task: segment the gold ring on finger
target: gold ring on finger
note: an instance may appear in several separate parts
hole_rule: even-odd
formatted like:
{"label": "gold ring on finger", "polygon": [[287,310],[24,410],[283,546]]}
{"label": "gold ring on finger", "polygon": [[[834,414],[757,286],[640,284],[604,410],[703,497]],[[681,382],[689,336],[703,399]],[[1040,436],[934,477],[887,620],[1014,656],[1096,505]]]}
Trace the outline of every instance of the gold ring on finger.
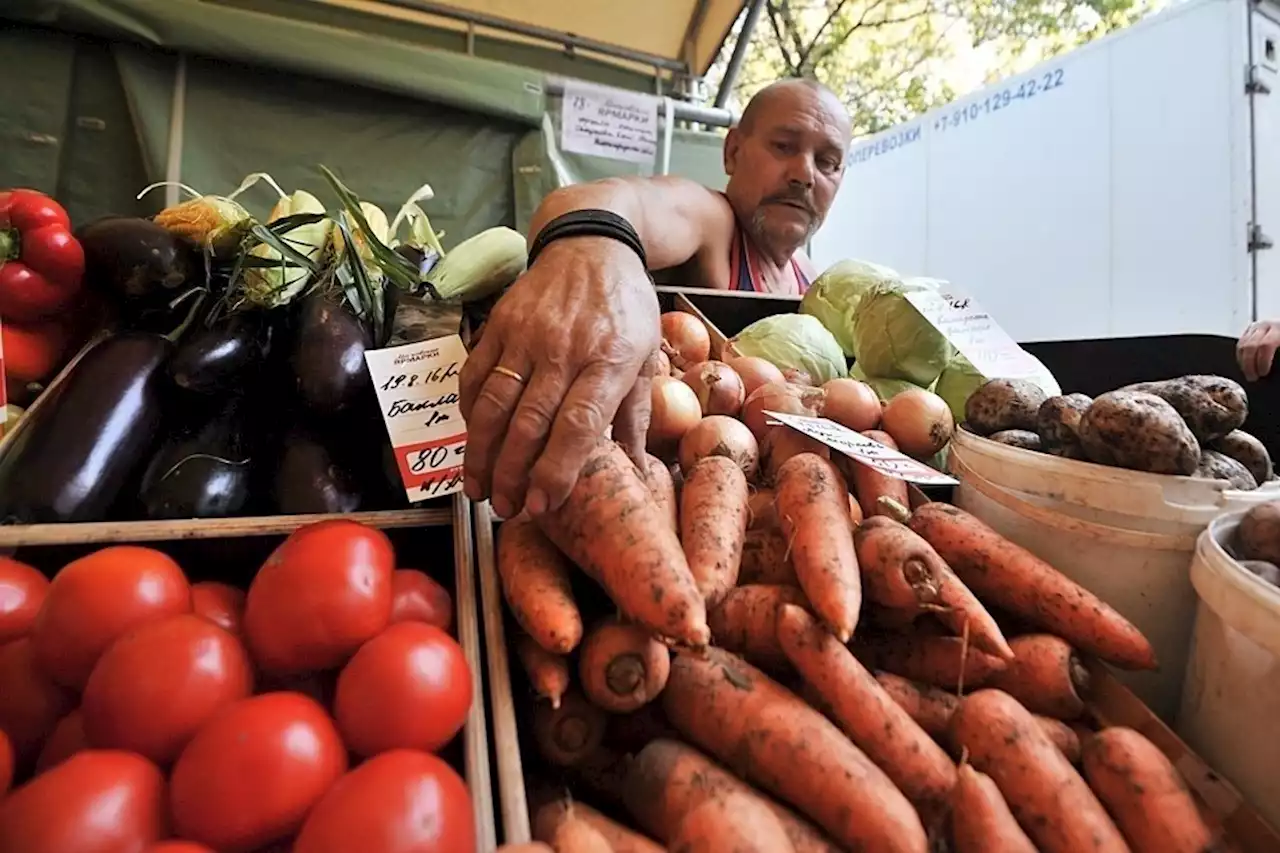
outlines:
{"label": "gold ring on finger", "polygon": [[519,373],[504,366],[499,365],[494,367],[492,372],[497,373],[510,378],[514,380],[522,385],[526,383],[526,379]]}

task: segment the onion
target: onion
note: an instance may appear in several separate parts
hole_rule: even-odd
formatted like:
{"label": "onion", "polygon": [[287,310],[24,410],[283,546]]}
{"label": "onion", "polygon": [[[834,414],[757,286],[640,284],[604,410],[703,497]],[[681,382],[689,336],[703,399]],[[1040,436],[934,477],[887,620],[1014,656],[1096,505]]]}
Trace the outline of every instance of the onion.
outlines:
{"label": "onion", "polygon": [[954,419],[946,402],[939,396],[924,389],[918,388],[900,392],[884,406],[881,429],[893,438],[901,452],[914,458],[928,460],[948,444],[954,430]]}
{"label": "onion", "polygon": [[682,377],[682,381],[689,385],[698,397],[704,415],[723,415],[736,416],[741,409],[745,396],[742,380],[736,372],[725,363],[717,361],[704,361],[689,368]]}
{"label": "onion", "polygon": [[712,415],[703,418],[681,438],[679,449],[679,461],[682,471],[687,474],[698,461],[708,456],[724,456],[736,462],[750,481],[758,471],[759,449],[755,438],[747,427],[736,419],[723,415]]}
{"label": "onion", "polygon": [[881,419],[882,405],[875,391],[867,384],[851,378],[837,378],[820,386],[826,393],[822,416],[858,432],[878,427]]}
{"label": "onion", "polygon": [[661,315],[661,325],[662,337],[667,349],[667,354],[675,367],[686,370],[690,365],[708,360],[710,353],[710,337],[707,327],[696,317],[683,311],[671,311]]}
{"label": "onion", "polygon": [[813,386],[814,384],[811,375],[806,371],[795,368],[787,368],[782,371],[785,381],[794,384],[804,386]]}
{"label": "onion", "polygon": [[772,426],[760,444],[763,468],[767,482],[774,482],[781,465],[791,458],[802,453],[813,453],[829,460],[832,454],[831,449],[826,445],[798,431],[784,425]]}
{"label": "onion", "polygon": [[664,451],[681,439],[702,417],[701,410],[697,397],[689,386],[677,379],[670,377],[657,376],[653,378],[651,392],[652,406],[651,419],[647,434],[647,447],[652,452]]}
{"label": "onion", "polygon": [[825,394],[821,389],[804,387],[788,384],[769,383],[758,388],[743,402],[742,419],[756,438],[761,441],[768,430],[769,416],[764,413],[770,410],[789,414],[817,416],[823,409]]}
{"label": "onion", "polygon": [[669,357],[663,350],[659,349],[656,354],[657,358],[657,367],[655,373],[656,376],[669,376],[672,372],[672,366]]}
{"label": "onion", "polygon": [[773,383],[778,384],[786,383],[782,371],[770,362],[760,357],[752,356],[740,356],[727,359],[725,363],[729,365],[741,378],[744,388],[744,394],[749,395],[762,385]]}

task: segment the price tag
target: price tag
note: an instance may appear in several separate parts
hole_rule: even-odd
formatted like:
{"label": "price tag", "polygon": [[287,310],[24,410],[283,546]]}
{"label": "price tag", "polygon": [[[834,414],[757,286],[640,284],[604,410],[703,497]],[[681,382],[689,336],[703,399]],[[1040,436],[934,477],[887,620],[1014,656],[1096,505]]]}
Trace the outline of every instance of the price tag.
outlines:
{"label": "price tag", "polygon": [[639,163],[652,163],[656,156],[658,144],[658,99],[648,95],[596,86],[571,81],[566,83],[563,99],[561,146],[565,151]]}
{"label": "price tag", "polygon": [[884,474],[907,481],[923,485],[958,485],[957,480],[905,455],[826,418],[802,416],[765,410],[766,414],[778,423],[784,424]]}
{"label": "price tag", "polygon": [[459,408],[459,373],[468,355],[459,335],[454,335],[421,342],[366,352],[365,356],[391,443],[409,500],[415,502],[450,494],[462,490],[467,433]]}

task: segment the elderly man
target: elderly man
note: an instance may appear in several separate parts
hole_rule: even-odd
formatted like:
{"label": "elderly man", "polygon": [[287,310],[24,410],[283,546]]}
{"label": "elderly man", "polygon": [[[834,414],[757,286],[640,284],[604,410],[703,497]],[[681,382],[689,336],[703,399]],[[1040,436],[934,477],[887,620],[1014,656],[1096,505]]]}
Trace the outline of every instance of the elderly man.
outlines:
{"label": "elderly man", "polygon": [[465,469],[467,495],[477,500],[489,497],[497,514],[508,518],[524,509],[534,516],[561,505],[573,486],[589,451],[608,429],[635,460],[642,457],[650,411],[650,386],[660,341],[659,308],[648,271],[677,270],[683,282],[712,288],[802,294],[814,272],[800,249],[823,221],[843,176],[851,126],[846,109],[829,90],[809,80],[786,80],[767,87],[753,98],[724,142],[724,168],[730,179],[723,195],[681,178],[613,179],[559,189],[544,200],[531,223],[530,268],[498,302],[461,375],[461,408],[470,430]]}

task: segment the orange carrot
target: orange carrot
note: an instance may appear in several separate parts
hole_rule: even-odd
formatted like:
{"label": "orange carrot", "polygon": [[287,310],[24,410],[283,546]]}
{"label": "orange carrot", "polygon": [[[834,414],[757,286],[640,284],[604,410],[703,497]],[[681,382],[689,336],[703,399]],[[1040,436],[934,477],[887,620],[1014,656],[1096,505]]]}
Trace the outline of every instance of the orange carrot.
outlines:
{"label": "orange carrot", "polygon": [[991,679],[990,686],[1007,692],[1034,713],[1069,721],[1079,717],[1085,709],[1080,693],[1087,690],[1089,683],[1089,674],[1069,644],[1059,637],[1048,634],[1030,634],[1013,638],[1011,644],[1015,657],[1006,668]]}
{"label": "orange carrot", "polygon": [[1084,775],[1092,789],[1113,817],[1134,853],[1203,853],[1212,849],[1216,839],[1204,821],[1176,769],[1154,744],[1138,732],[1126,727],[1110,727],[1088,738],[1083,745],[1082,763]]}
{"label": "orange carrot", "polygon": [[614,853],[663,853],[663,846],[629,829],[581,802],[556,799],[537,808],[533,822],[533,833],[535,838],[543,840],[552,839],[562,823],[571,819],[586,823],[603,837]]}
{"label": "orange carrot", "polygon": [[1065,723],[1055,718],[1039,715],[1033,715],[1036,721],[1044,732],[1064,756],[1074,765],[1079,764],[1082,752],[1080,739],[1072,728]]}
{"label": "orange carrot", "polygon": [[658,739],[648,744],[633,758],[627,769],[624,798],[627,809],[639,826],[659,841],[670,842],[689,813],[705,802],[731,795],[744,796],[769,809],[779,821],[796,853],[838,853],[838,848],[803,818],[754,789],[738,777],[693,748],[676,740]]}
{"label": "orange carrot", "polygon": [[551,839],[551,843],[557,853],[613,853],[611,846],[605,837],[587,822],[570,815],[557,826],[555,833]]}
{"label": "orange carrot", "polygon": [[706,800],[686,816],[668,847],[669,853],[794,853],[794,849],[779,821],[768,808],[762,806],[753,798],[739,794],[731,793],[722,797]]}
{"label": "orange carrot", "polygon": [[836,842],[861,851],[927,851],[928,844],[924,829],[910,803],[885,775],[825,717],[754,667],[721,649],[709,648],[705,655],[677,654],[662,701],[666,715],[674,727],[744,777],[796,806],[828,831]]}
{"label": "orange carrot", "polygon": [[522,634],[516,641],[517,655],[537,695],[548,700],[553,709],[559,708],[561,699],[571,683],[567,657],[549,653],[530,637]]}
{"label": "orange carrot", "polygon": [[583,633],[582,619],[572,595],[567,561],[533,522],[510,519],[502,522],[497,532],[497,565],[505,598],[517,622],[542,648],[554,654],[567,654],[577,646]]}
{"label": "orange carrot", "polygon": [[917,632],[894,634],[861,634],[853,645],[854,650],[869,663],[871,668],[882,670],[916,681],[958,692],[987,683],[994,674],[1005,667],[1005,661],[965,645],[963,638],[932,636]]}
{"label": "orange carrot", "polygon": [[840,727],[917,807],[936,807],[945,801],[956,781],[955,766],[946,754],[879,685],[876,680],[843,645],[823,629],[800,607],[783,604],[777,618],[779,643],[790,661],[808,684],[812,685],[830,709]]}
{"label": "orange carrot", "polygon": [[[880,497],[891,497],[903,506],[909,506],[909,493],[906,481],[890,476],[842,454],[836,454],[835,459],[837,465],[848,481],[865,518],[886,514],[885,509],[877,503]],[[885,432],[878,430],[867,430],[863,435],[893,449],[898,449],[895,441]]]}
{"label": "orange carrot", "polygon": [[590,703],[580,692],[571,689],[564,695],[558,708],[540,704],[534,707],[533,730],[535,741],[543,758],[555,766],[570,767],[583,760],[599,747],[603,740],[607,724],[607,715],[603,710]]}
{"label": "orange carrot", "polygon": [[951,807],[952,853],[1037,853],[1036,848],[1019,826],[994,781],[988,776],[964,764],[958,770],[958,781],[952,792]]}
{"label": "orange carrot", "polygon": [[748,506],[749,514],[748,531],[772,529],[778,529],[778,521],[775,506],[775,493],[773,488],[755,488],[750,495]]}
{"label": "orange carrot", "polygon": [[719,647],[739,655],[755,665],[771,671],[787,668],[787,658],[778,643],[777,616],[779,605],[784,604],[807,606],[803,593],[797,587],[777,585],[748,585],[735,588],[716,606],[709,610],[708,621],[715,644]]}
{"label": "orange carrot", "polygon": [[929,542],[966,585],[984,601],[1019,616],[1066,640],[1072,646],[1124,669],[1155,669],[1156,659],[1152,647],[1138,629],[1116,611],[1027,550],[1007,540],[977,518],[953,506],[933,501],[918,508],[911,516],[910,527]]}
{"label": "orange carrot", "polygon": [[790,549],[787,540],[778,528],[748,531],[745,538],[738,581],[740,585],[757,584],[798,586],[799,583],[789,557]]}
{"label": "orange carrot", "polygon": [[853,544],[844,481],[831,463],[814,454],[803,453],[789,459],[781,468],[777,481],[776,504],[784,536],[791,544],[791,560],[801,587],[814,611],[842,642],[848,642],[855,630],[861,605],[861,586],[856,555]]}
{"label": "orange carrot", "polygon": [[679,523],[678,519],[676,490],[670,469],[660,460],[650,454],[645,453],[645,465],[642,471],[643,478],[661,513],[669,519],[673,530],[678,530]]}
{"label": "orange carrot", "polygon": [[695,647],[704,646],[710,636],[705,620],[705,607],[678,540],[626,453],[614,442],[602,439],[588,458],[569,497],[562,506],[539,517],[539,524],[555,544],[608,592],[611,599],[628,618],[664,638]]}
{"label": "orange carrot", "polygon": [[737,581],[748,520],[748,485],[745,475],[735,461],[722,456],[708,456],[699,461],[686,474],[680,510],[680,536],[686,558],[698,588],[708,607],[714,606]]}
{"label": "orange carrot", "polygon": [[670,654],[667,648],[657,641],[644,629],[609,618],[594,626],[584,639],[579,656],[579,675],[583,691],[594,704],[608,711],[622,713],[636,710],[656,697],[666,684],[669,671]]}
{"label": "orange carrot", "polygon": [[966,749],[972,766],[992,777],[1018,822],[1042,853],[1130,853],[1120,833],[1088,786],[1036,722],[1033,716],[1006,692],[985,688],[966,697],[952,718],[951,735],[958,748]]}
{"label": "orange carrot", "polygon": [[805,453],[812,454],[829,461],[833,455],[829,446],[798,431],[785,426],[769,427],[760,443],[761,469],[765,483],[776,483],[782,466],[793,457]]}
{"label": "orange carrot", "polygon": [[916,682],[888,672],[876,672],[876,680],[888,695],[928,734],[935,739],[946,738],[951,718],[960,701],[958,697],[941,689]]}

